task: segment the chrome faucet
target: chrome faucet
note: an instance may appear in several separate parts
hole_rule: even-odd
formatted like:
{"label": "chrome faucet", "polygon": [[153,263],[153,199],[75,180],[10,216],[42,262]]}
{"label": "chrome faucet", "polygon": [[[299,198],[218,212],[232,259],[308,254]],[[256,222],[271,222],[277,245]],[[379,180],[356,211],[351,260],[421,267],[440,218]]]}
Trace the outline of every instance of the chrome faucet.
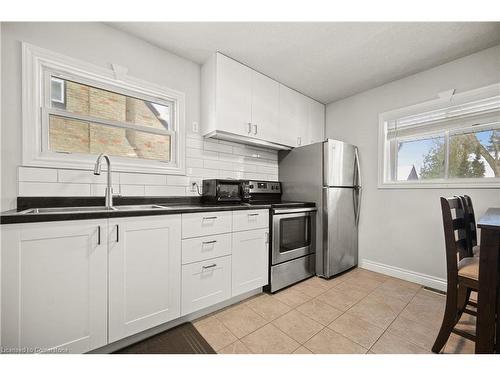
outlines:
{"label": "chrome faucet", "polygon": [[111,169],[111,165],[109,156],[105,153],[101,153],[98,157],[95,164],[94,171],[94,175],[101,175],[101,159],[104,158],[107,164],[107,186],[105,192],[105,205],[108,209],[113,207],[113,192],[112,188]]}

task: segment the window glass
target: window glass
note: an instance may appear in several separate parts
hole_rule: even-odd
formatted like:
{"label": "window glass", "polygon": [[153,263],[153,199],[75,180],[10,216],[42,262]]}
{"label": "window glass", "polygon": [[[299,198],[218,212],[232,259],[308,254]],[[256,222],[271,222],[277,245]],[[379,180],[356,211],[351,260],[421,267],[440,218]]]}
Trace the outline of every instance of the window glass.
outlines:
{"label": "window glass", "polygon": [[444,137],[435,137],[433,138],[421,139],[408,141],[398,142],[397,161],[397,181],[406,181],[426,179],[444,178],[445,174],[445,141]]}
{"label": "window glass", "polygon": [[110,126],[63,117],[61,116],[49,115],[49,148],[51,151],[62,152],[96,154],[103,152],[112,156],[116,156],[145,159],[167,161],[171,161],[171,136],[167,135],[151,133],[129,128]]}

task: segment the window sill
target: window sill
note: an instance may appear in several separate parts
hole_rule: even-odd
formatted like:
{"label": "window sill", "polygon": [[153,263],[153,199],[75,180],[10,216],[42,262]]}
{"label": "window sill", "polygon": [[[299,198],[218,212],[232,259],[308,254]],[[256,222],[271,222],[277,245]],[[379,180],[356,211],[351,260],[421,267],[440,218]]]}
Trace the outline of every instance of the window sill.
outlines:
{"label": "window sill", "polygon": [[496,178],[487,182],[485,181],[478,182],[476,181],[460,181],[438,182],[388,182],[378,183],[377,189],[454,189],[458,188],[479,189],[500,189],[500,178]]}

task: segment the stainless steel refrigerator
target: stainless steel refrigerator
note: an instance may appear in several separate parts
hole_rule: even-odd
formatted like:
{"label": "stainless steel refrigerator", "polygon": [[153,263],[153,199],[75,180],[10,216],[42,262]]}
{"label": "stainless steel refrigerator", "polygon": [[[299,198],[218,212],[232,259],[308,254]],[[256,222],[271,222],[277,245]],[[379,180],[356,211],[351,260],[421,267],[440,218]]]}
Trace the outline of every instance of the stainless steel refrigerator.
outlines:
{"label": "stainless steel refrigerator", "polygon": [[337,140],[327,139],[326,141],[296,148],[290,151],[279,151],[279,179],[282,183],[283,200],[300,201],[314,201],[318,209],[316,224],[316,275],[328,278],[356,266],[358,262],[358,228],[361,198],[361,182],[359,156],[357,147]]}

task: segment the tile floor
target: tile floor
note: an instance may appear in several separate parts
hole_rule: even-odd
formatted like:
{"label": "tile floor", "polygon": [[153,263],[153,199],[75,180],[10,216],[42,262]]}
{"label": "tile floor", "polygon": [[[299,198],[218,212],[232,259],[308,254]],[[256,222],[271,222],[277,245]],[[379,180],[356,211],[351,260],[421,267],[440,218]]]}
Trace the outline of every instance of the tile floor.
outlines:
{"label": "tile floor", "polygon": [[[441,323],[445,301],[445,296],[423,289],[420,285],[358,268],[331,280],[325,280],[317,277],[311,278],[273,295],[261,294],[201,318],[194,322],[195,326],[215,350],[221,354],[272,353],[314,354],[355,353],[385,354],[392,353],[429,353]],[[472,342],[452,334],[444,349],[443,353],[471,353],[475,350]],[[466,315],[462,320],[460,329],[474,330],[474,318]]]}

